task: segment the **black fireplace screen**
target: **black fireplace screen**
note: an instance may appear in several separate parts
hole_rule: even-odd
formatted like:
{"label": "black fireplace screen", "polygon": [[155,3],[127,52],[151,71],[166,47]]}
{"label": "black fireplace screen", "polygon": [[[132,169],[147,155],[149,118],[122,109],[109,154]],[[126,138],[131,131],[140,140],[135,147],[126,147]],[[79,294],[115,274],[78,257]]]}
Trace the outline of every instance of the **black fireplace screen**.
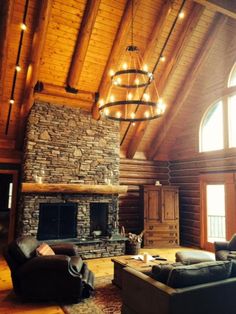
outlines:
{"label": "black fireplace screen", "polygon": [[39,210],[39,223],[38,228],[37,239],[41,240],[54,239],[60,239],[73,238],[77,237],[77,211],[78,211],[76,203],[41,203]]}

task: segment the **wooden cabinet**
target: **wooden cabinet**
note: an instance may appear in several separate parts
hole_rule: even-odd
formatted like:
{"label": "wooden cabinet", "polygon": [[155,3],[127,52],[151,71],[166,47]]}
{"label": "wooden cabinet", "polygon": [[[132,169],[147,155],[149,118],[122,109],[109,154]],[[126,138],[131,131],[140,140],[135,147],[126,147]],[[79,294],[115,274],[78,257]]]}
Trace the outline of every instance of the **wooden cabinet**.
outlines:
{"label": "wooden cabinet", "polygon": [[172,186],[152,186],[148,185],[143,187],[144,197],[144,228],[145,232],[144,237],[144,246],[147,247],[172,246],[179,245],[179,204],[178,187]]}

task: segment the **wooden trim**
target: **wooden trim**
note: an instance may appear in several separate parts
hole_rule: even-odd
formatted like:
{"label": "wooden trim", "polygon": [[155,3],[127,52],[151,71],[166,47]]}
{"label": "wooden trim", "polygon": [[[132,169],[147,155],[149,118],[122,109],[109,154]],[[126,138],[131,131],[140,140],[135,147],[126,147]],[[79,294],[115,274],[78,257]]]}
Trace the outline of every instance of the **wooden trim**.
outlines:
{"label": "wooden trim", "polygon": [[[99,88],[99,97],[100,99],[104,97],[104,95],[107,95],[111,85],[109,72],[112,67],[114,66],[118,59],[120,55],[123,48],[122,44],[120,43],[125,42],[128,35],[128,31],[130,27],[132,16],[132,1],[128,0],[118,29],[116,34],[112,48],[104,71],[103,74]],[[92,115],[94,119],[98,119],[101,117],[100,116],[97,103],[94,103],[92,107]],[[139,0],[133,0],[133,14],[135,15],[136,12],[139,5],[141,1]]]}
{"label": "wooden trim", "polygon": [[90,110],[93,102],[94,100],[94,94],[90,92],[80,90],[79,89],[77,94],[69,93],[66,91],[64,87],[46,83],[43,83],[43,90],[39,92],[35,90],[34,96],[34,100],[37,101],[43,101],[52,103],[57,104],[64,105],[76,108],[82,108],[86,110]]}
{"label": "wooden trim", "polygon": [[128,188],[127,186],[109,185],[96,185],[74,184],[62,184],[36,183],[22,183],[22,193],[73,193],[94,194],[122,194],[126,193]]}
{"label": "wooden trim", "polygon": [[20,124],[18,134],[17,143],[17,147],[21,147],[23,142],[24,134],[24,130],[27,116],[33,104],[33,100],[34,100],[33,96],[34,88],[38,79],[38,75],[40,70],[40,62],[42,55],[43,50],[45,43],[46,35],[51,14],[52,8],[53,0],[42,0],[41,2],[40,11],[38,17],[37,26],[33,38],[30,56],[29,60],[29,64],[27,72],[26,79],[24,94],[21,108],[20,117]]}
{"label": "wooden trim", "polygon": [[[174,47],[170,55],[171,57],[165,67],[164,71],[161,76],[157,83],[157,87],[159,95],[162,95],[168,83],[169,79],[174,71],[183,53],[184,49],[190,38],[201,16],[203,11],[203,7],[195,3],[192,8],[191,12],[188,18],[184,24],[183,24],[180,32],[180,36],[177,43]],[[139,143],[141,142],[144,135],[149,122],[142,122],[137,125],[134,135],[133,135],[127,151],[127,158],[133,158],[138,148]]]}
{"label": "wooden trim", "polygon": [[218,12],[230,17],[234,19],[236,19],[236,5],[235,1],[229,0],[193,0],[196,2],[203,5],[207,8],[216,12]]}
{"label": "wooden trim", "polygon": [[8,235],[8,242],[10,242],[14,239],[15,235],[16,220],[17,200],[18,182],[18,170],[1,170],[0,168],[0,174],[12,174],[13,176],[13,182],[12,201],[12,206],[10,210],[9,224]]}
{"label": "wooden trim", "polygon": [[209,55],[214,42],[216,39],[219,32],[227,21],[226,17],[218,13],[215,17],[211,26],[205,38],[203,43],[202,48],[197,55],[194,61],[192,66],[188,72],[175,101],[175,105],[172,105],[165,117],[160,124],[160,128],[162,131],[156,139],[151,143],[150,148],[149,155],[148,153],[150,159],[154,158],[162,144],[168,132],[172,126],[175,119],[186,100],[195,82],[199,72],[202,66]]}
{"label": "wooden trim", "polygon": [[101,0],[87,0],[86,6],[78,36],[70,68],[67,80],[68,85],[73,88],[78,88],[78,85],[83,66],[87,51],[90,39],[100,3]]}

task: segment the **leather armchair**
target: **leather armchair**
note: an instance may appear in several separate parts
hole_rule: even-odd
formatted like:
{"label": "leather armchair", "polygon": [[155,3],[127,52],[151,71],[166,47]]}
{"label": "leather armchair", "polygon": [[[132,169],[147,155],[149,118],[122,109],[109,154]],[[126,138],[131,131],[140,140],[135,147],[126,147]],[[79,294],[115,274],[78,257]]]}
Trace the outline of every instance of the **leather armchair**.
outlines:
{"label": "leather armchair", "polygon": [[230,241],[215,242],[214,244],[215,250],[215,254],[216,260],[223,260],[223,261],[227,260],[236,259],[236,234],[234,234],[230,240]]}
{"label": "leather armchair", "polygon": [[44,256],[36,256],[36,249],[40,244],[33,236],[27,236],[18,238],[7,246],[4,250],[4,256],[10,268],[14,291],[18,295],[23,299],[30,300],[52,300],[69,303],[77,303],[84,297],[89,297],[94,287],[94,274],[91,272],[78,254],[78,249],[75,245],[68,243],[50,245],[56,255]]}

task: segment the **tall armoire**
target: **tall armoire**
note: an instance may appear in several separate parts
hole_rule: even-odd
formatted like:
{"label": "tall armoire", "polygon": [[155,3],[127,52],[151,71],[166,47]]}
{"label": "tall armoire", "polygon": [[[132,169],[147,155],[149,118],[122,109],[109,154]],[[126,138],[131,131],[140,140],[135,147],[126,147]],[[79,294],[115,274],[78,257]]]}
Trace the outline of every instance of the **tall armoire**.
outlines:
{"label": "tall armoire", "polygon": [[174,246],[179,245],[179,198],[178,187],[174,186],[160,186],[146,185],[143,187],[144,197],[144,228],[145,232],[144,237],[144,247],[151,247],[155,248],[167,246]]}

